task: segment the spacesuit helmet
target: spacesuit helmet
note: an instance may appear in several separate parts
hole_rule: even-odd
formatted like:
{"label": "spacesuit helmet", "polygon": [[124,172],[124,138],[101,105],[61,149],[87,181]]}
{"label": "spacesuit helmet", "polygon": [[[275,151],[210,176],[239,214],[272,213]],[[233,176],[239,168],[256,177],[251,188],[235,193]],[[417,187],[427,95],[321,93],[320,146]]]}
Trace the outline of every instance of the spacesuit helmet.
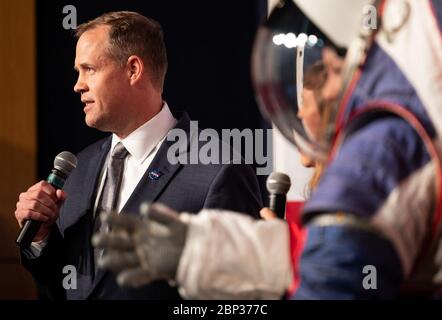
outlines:
{"label": "spacesuit helmet", "polygon": [[[369,34],[366,24],[367,15],[373,7],[373,1],[365,0],[281,0],[276,6],[267,19],[258,30],[254,45],[252,61],[252,77],[258,104],[263,115],[273,123],[286,138],[303,152],[313,159],[325,161],[336,131],[336,121],[339,104],[354,70],[359,64],[360,56],[352,54],[352,61],[345,60],[350,48],[356,42],[362,53]],[[319,125],[309,125],[301,115],[313,101],[320,117]]]}

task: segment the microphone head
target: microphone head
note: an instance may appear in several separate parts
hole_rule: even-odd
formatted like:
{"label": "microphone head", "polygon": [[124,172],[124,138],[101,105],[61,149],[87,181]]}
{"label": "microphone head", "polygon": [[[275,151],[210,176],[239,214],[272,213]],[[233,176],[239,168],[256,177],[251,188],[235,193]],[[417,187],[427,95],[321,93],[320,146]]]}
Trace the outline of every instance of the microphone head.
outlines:
{"label": "microphone head", "polygon": [[277,172],[272,172],[268,178],[266,184],[267,190],[268,190],[270,194],[287,194],[291,186],[291,182],[289,176],[283,173]]}
{"label": "microphone head", "polygon": [[75,155],[70,152],[66,151],[63,151],[56,156],[54,160],[54,168],[62,172],[67,176],[76,168],[77,164],[77,159]]}

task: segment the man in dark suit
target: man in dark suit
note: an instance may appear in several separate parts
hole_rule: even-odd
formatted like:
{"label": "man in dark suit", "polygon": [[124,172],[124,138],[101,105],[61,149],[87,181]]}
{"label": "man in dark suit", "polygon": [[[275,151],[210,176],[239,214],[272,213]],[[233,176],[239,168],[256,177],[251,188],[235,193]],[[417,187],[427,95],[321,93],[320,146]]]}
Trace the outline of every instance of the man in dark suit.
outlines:
{"label": "man in dark suit", "polygon": [[[184,164],[171,161],[169,150],[173,143],[185,143],[179,150],[189,156],[191,140],[190,120],[186,113],[172,113],[161,95],[167,66],[167,60],[161,27],[154,21],[134,12],[116,12],[103,15],[77,28],[77,43],[75,69],[80,73],[74,90],[81,94],[87,125],[113,134],[109,138],[96,142],[78,154],[78,165],[66,182],[64,191],[56,189],[46,182],[41,181],[20,195],[15,214],[20,226],[28,219],[43,221],[42,226],[28,249],[21,250],[22,264],[31,272],[39,286],[52,298],[85,299],[179,299],[178,291],[163,280],[137,289],[122,288],[116,284],[115,276],[96,267],[97,258],[102,254],[90,245],[93,232],[107,227],[100,223],[99,215],[102,210],[111,210],[126,214],[138,214],[140,204],[144,201],[159,201],[181,212],[197,212],[204,208],[217,208],[258,214],[262,205],[257,180],[251,168],[245,165],[221,164]],[[172,129],[180,129],[190,138],[185,142],[168,139]],[[71,280],[70,285],[65,278],[69,276]]]}

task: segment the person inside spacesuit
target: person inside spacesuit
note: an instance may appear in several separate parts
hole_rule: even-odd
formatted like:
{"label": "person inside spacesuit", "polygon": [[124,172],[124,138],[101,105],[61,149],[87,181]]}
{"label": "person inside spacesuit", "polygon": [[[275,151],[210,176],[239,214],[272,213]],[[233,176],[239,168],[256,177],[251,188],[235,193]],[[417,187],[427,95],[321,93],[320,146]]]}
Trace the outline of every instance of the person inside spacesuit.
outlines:
{"label": "person inside spacesuit", "polygon": [[[310,70],[305,73],[304,82],[302,93],[302,102],[297,113],[297,117],[302,121],[303,125],[312,136],[313,139],[317,139],[320,133],[321,121],[321,116],[327,116],[324,104],[318,105],[317,97],[323,95],[323,90],[327,90],[327,95],[331,95],[330,85],[326,83],[327,77],[327,73],[333,72],[338,73],[342,70],[343,59],[334,53],[333,49],[327,48],[325,55],[324,63],[320,62],[312,66]],[[318,183],[324,168],[324,164],[311,158],[299,149],[300,157],[300,161],[303,166],[309,168],[313,168],[313,173],[307,185],[307,196],[311,193]],[[260,212],[260,216],[265,219],[275,219],[277,215],[268,208],[263,208]],[[334,97],[336,97],[340,89],[334,91]]]}
{"label": "person inside spacesuit", "polygon": [[[427,0],[364,1],[328,0],[295,0],[281,2],[258,33],[253,58],[255,88],[261,110],[285,136],[309,157],[327,165],[320,181],[303,210],[302,221],[307,233],[300,257],[293,255],[291,227],[279,219],[267,221],[254,221],[233,212],[216,213],[212,210],[205,210],[198,215],[178,214],[160,204],[144,204],[141,210],[143,218],[126,215],[106,214],[102,218],[112,226],[112,232],[94,235],[93,244],[107,250],[99,265],[116,272],[121,285],[137,286],[158,279],[169,279],[178,285],[181,295],[186,298],[221,299],[278,299],[288,292],[292,299],[388,299],[403,295],[427,297],[439,293],[442,285],[442,259],[441,220],[442,212],[441,175],[442,93],[441,89],[442,59],[441,14],[442,2]],[[309,98],[304,89],[309,68],[319,64],[328,65],[329,58],[336,56],[345,58],[344,64],[335,64],[331,71],[327,70],[324,85],[314,97],[319,109],[326,110],[316,130],[305,124],[305,118],[298,117],[300,109]],[[371,30],[361,23],[365,6],[374,4],[382,24]],[[420,48],[411,54],[410,47]]]}

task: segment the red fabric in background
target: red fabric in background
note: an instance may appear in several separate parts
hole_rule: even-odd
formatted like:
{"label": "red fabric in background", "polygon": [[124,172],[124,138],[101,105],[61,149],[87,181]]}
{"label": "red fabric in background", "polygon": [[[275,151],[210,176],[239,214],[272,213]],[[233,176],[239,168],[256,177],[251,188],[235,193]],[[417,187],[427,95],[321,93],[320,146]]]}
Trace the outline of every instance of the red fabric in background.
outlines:
{"label": "red fabric in background", "polygon": [[294,223],[299,225],[300,227],[300,214],[301,214],[304,203],[305,202],[300,202],[288,201],[286,204],[286,220],[290,223]]}
{"label": "red fabric in background", "polygon": [[289,201],[286,205],[286,220],[289,226],[290,230],[290,240],[291,256],[293,267],[293,281],[291,286],[288,291],[288,295],[290,296],[296,291],[299,286],[300,281],[299,272],[299,266],[298,262],[300,258],[304,245],[306,237],[306,230],[301,227],[300,217],[304,203],[302,202],[295,202]]}

